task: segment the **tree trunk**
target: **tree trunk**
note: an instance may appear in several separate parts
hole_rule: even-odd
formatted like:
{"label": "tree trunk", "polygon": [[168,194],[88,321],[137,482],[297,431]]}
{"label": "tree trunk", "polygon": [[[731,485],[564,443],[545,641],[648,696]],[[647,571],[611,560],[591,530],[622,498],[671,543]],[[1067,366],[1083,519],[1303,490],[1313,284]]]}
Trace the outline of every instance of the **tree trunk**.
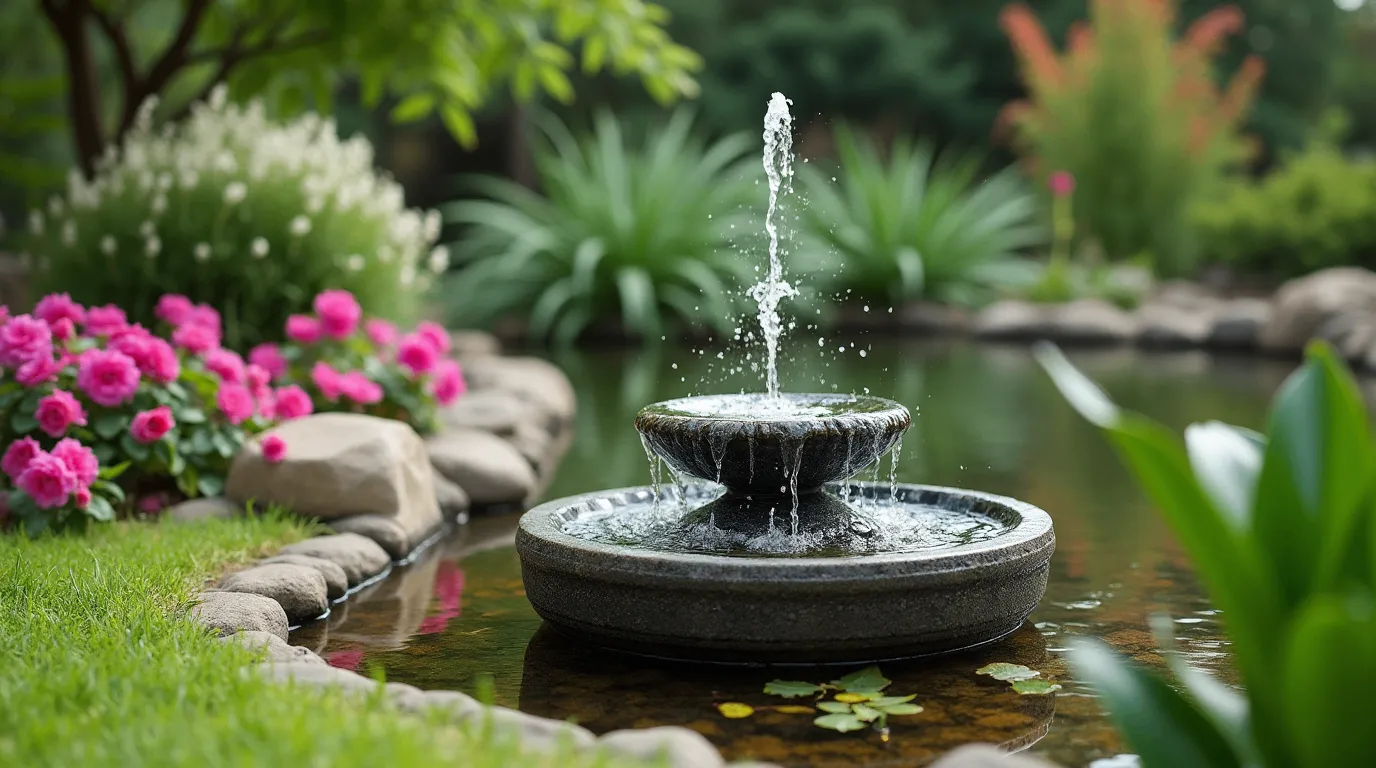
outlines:
{"label": "tree trunk", "polygon": [[89,178],[94,175],[95,166],[105,147],[102,133],[99,84],[91,42],[88,32],[89,8],[86,0],[73,0],[63,10],[50,3],[43,3],[50,22],[61,40],[68,76],[68,106],[78,163],[84,175]]}

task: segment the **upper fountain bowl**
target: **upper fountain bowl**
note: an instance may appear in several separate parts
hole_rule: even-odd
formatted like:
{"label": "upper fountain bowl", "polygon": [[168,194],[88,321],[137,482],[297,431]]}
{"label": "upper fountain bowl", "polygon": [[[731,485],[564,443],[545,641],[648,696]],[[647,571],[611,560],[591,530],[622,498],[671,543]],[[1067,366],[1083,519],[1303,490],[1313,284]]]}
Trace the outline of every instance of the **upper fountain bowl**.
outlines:
{"label": "upper fountain bowl", "polygon": [[895,402],[878,397],[836,394],[789,394],[772,398],[763,394],[714,395],[684,398],[651,404],[640,411],[634,423],[649,448],[680,473],[723,484],[734,493],[767,496],[782,496],[813,491],[830,482],[842,480],[876,461],[892,448],[912,422],[907,409]]}

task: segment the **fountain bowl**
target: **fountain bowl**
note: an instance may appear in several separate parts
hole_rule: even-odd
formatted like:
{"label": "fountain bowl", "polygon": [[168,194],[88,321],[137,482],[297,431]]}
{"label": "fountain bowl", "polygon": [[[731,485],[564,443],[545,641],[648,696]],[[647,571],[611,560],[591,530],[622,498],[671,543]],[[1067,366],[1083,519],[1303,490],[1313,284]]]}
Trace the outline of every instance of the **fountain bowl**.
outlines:
{"label": "fountain bowl", "polygon": [[[600,647],[654,657],[725,663],[816,664],[874,661],[945,653],[980,646],[1016,631],[1043,597],[1055,540],[1050,517],[1040,509],[1014,499],[958,489],[903,484],[896,488],[902,501],[981,515],[1001,523],[999,534],[985,540],[934,549],[837,557],[751,557],[665,551],[593,541],[564,532],[565,524],[579,517],[649,500],[654,492],[649,486],[589,494],[543,503],[521,518],[516,540],[527,598],[552,629]],[[891,491],[887,485],[861,484],[858,491],[873,498]]]}

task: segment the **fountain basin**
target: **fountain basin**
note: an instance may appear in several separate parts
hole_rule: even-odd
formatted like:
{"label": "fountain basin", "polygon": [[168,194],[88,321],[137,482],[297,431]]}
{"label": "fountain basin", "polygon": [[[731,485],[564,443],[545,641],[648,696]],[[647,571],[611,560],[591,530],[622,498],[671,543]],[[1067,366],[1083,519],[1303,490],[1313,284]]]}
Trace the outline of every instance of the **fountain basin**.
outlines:
{"label": "fountain basin", "polygon": [[[647,500],[654,491],[646,487],[581,495],[543,504],[521,518],[516,540],[527,598],[552,629],[604,648],[655,657],[729,663],[815,664],[872,661],[952,652],[992,642],[1018,629],[1044,595],[1055,540],[1050,517],[1038,508],[1013,499],[966,490],[901,484],[897,492],[905,501],[987,516],[1003,523],[999,534],[985,540],[935,549],[838,557],[749,557],[661,551],[587,540],[564,532],[564,525],[579,516]],[[873,496],[890,493],[888,486],[865,484],[860,492]]]}

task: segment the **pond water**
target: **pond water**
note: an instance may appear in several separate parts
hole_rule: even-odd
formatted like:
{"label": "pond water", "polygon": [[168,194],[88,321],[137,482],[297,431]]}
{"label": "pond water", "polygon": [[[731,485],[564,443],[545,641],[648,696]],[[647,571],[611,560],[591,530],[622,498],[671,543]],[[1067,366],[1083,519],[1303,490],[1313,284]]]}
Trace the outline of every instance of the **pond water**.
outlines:
{"label": "pond water", "polygon": [[[410,566],[337,609],[328,621],[296,632],[292,641],[317,649],[334,665],[360,669],[381,667],[390,681],[473,692],[481,677],[491,675],[497,702],[543,716],[574,719],[595,732],[658,725],[683,725],[707,735],[729,759],[755,758],[792,766],[921,766],[962,743],[983,741],[1024,749],[1067,766],[1084,766],[1126,751],[1091,693],[1065,662],[1068,640],[1076,635],[1097,636],[1143,665],[1163,665],[1148,628],[1149,616],[1164,612],[1174,618],[1178,641],[1191,663],[1234,683],[1217,617],[1192,577],[1186,558],[1101,435],[1069,410],[1023,347],[871,340],[853,347],[831,340],[799,342],[782,366],[785,391],[865,392],[903,402],[914,416],[897,472],[900,481],[967,487],[1021,498],[1048,511],[1055,521],[1058,543],[1046,598],[1021,631],[999,643],[964,655],[881,665],[895,695],[916,694],[923,713],[894,719],[889,740],[870,732],[839,734],[814,727],[809,716],[767,711],[728,721],[714,707],[730,700],[757,706],[786,703],[761,691],[772,678],[828,681],[850,670],[684,666],[601,653],[550,634],[524,599],[518,559],[512,545],[517,516],[477,518]],[[727,372],[716,354],[669,348],[658,352],[586,352],[561,359],[581,398],[574,442],[547,494],[548,498],[648,483],[649,467],[631,420],[641,405],[673,397],[758,387],[752,374]],[[1272,360],[1114,350],[1071,352],[1071,359],[1126,407],[1151,415],[1178,431],[1192,421],[1218,419],[1259,429],[1267,402],[1293,365]],[[1004,684],[973,672],[994,661],[1021,663],[1064,686],[1053,696],[1019,696]]]}

